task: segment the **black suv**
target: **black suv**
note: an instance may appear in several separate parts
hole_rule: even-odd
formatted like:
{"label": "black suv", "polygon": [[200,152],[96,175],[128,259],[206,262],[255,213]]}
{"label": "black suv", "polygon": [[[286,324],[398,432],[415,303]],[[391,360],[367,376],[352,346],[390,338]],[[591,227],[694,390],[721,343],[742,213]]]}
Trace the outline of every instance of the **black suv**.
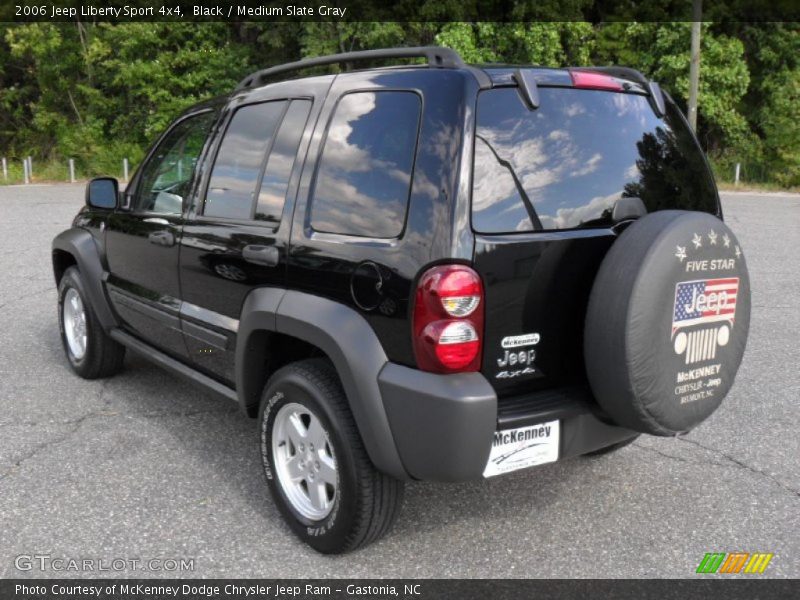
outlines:
{"label": "black suv", "polygon": [[[179,117],[152,147],[123,193],[111,178],[97,178],[87,186],[86,205],[53,244],[61,333],[70,366],[83,378],[107,377],[121,369],[127,348],[239,404],[244,413],[259,420],[261,456],[272,497],[297,535],[326,554],[350,550],[383,536],[399,512],[404,480],[461,481],[491,476],[568,457],[606,452],[632,442],[638,434],[679,435],[709,417],[729,390],[742,357],[749,323],[749,280],[737,239],[722,221],[718,194],[704,155],[676,105],[663,90],[634,70],[616,67],[563,69],[466,65],[455,52],[442,48],[401,48],[312,59],[259,71],[244,79],[231,95],[201,103]],[[323,65],[416,57],[426,62],[285,80],[285,74]]]}

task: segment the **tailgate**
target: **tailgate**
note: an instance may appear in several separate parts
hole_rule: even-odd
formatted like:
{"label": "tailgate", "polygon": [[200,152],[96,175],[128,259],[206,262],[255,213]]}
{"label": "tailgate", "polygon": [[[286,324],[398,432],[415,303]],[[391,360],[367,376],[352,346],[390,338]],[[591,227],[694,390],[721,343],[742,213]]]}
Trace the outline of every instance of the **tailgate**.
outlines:
{"label": "tailgate", "polygon": [[719,208],[717,192],[705,158],[677,108],[668,98],[664,117],[657,116],[642,86],[623,86],[619,92],[566,86],[538,87],[539,105],[532,109],[516,86],[506,85],[481,92],[477,101],[472,194],[472,225],[476,240],[474,265],[484,281],[486,297],[482,371],[501,396],[584,383],[582,350],[585,313],[591,288],[602,259],[623,226],[638,216],[661,209],[698,210],[718,214]]}

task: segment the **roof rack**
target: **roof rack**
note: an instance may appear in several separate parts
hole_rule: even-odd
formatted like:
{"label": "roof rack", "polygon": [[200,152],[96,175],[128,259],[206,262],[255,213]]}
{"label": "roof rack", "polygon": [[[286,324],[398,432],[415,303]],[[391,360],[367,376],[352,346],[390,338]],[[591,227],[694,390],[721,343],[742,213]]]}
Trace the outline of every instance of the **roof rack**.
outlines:
{"label": "roof rack", "polygon": [[466,66],[459,54],[450,48],[431,46],[424,47],[406,47],[349,52],[301,60],[260,70],[249,75],[236,86],[236,91],[258,85],[264,78],[274,75],[312,67],[336,64],[346,62],[379,59],[406,58],[427,58],[428,66],[434,68],[460,68]]}

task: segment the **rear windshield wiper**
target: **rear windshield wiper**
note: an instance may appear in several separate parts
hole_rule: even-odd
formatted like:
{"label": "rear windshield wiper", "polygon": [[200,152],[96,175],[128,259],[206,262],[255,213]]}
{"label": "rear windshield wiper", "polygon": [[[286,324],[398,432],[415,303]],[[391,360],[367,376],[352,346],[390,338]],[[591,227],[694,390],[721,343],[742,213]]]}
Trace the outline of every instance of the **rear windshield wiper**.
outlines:
{"label": "rear windshield wiper", "polygon": [[525,208],[534,230],[542,230],[543,226],[530,199],[510,162],[500,157],[493,147],[483,136],[476,134],[476,138],[482,141],[490,150],[499,164],[508,170],[513,180],[518,193],[523,202]]}

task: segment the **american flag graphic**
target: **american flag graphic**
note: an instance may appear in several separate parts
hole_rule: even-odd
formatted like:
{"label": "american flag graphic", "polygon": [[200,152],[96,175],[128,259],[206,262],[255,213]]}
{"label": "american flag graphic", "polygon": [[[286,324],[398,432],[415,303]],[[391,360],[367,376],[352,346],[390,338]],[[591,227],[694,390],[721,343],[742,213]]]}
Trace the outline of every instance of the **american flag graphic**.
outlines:
{"label": "american flag graphic", "polygon": [[676,289],[672,328],[673,334],[679,329],[689,326],[723,321],[727,321],[733,324],[739,282],[739,278],[715,279],[698,280],[678,283]]}

